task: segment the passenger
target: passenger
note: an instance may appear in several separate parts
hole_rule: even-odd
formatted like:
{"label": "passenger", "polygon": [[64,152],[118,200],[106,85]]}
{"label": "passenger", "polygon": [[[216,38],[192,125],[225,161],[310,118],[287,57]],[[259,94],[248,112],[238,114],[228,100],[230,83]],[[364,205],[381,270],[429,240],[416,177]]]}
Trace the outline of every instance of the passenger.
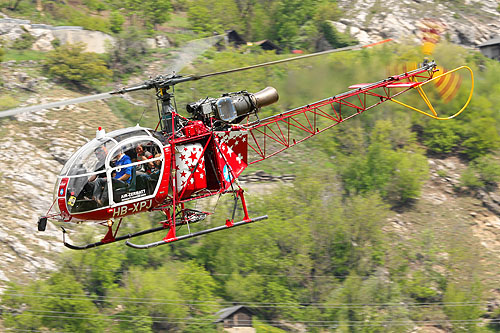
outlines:
{"label": "passenger", "polygon": [[[137,159],[138,163],[140,161],[145,161],[152,158],[153,156],[151,152],[147,151],[145,151],[142,145],[138,145],[136,148]],[[144,172],[149,173],[151,173],[151,170],[154,169],[154,164],[153,162],[149,162],[141,165],[144,167]]]}
{"label": "passenger", "polygon": [[104,178],[106,177],[105,168],[105,159],[107,155],[108,152],[105,146],[98,146],[94,151],[95,154],[98,161],[96,164],[97,168],[93,171],[95,172],[100,171],[104,171],[102,172],[92,176],[89,178],[89,182],[93,181],[97,178]]}
{"label": "passenger", "polygon": [[[155,160],[153,163],[154,167],[150,169],[150,173],[139,173],[136,175],[137,179],[137,189],[146,189],[148,195],[153,193],[157,183],[159,179],[161,168],[162,160]],[[163,154],[159,153],[155,155],[155,158],[159,158]]]}
{"label": "passenger", "polygon": [[[154,162],[154,166],[151,170],[150,174],[148,175],[150,176],[149,178],[153,180],[158,181],[159,176],[162,162],[161,160],[157,160],[155,161]],[[156,158],[163,156],[159,153],[155,155],[155,159]]]}
{"label": "passenger", "polygon": [[[127,166],[122,168],[117,168],[113,173],[112,185],[114,190],[119,188],[123,188],[128,186],[131,182],[132,168],[131,166]],[[97,202],[99,206],[103,206],[108,200],[107,180],[106,178],[96,178],[93,195],[93,199]],[[129,165],[132,163],[129,156],[120,151],[118,155],[113,159],[115,167],[123,165]]]}

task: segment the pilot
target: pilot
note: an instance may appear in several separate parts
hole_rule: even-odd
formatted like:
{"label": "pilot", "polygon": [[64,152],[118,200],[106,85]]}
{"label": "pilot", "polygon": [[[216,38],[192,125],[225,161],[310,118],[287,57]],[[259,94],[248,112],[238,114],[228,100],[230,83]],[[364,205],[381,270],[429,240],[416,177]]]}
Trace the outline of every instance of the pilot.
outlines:
{"label": "pilot", "polygon": [[90,197],[94,191],[96,186],[95,181],[98,178],[102,178],[106,179],[105,164],[105,159],[107,155],[108,151],[105,146],[98,146],[94,151],[95,156],[97,160],[94,172],[100,172],[89,177],[87,182],[84,187],[84,194],[85,199],[90,200],[86,197]]}
{"label": "pilot", "polygon": [[[131,180],[132,170],[132,166],[126,166],[124,165],[129,165],[132,163],[129,156],[120,151],[116,157],[112,161],[115,167],[118,167],[122,165],[125,167],[115,169],[112,174],[113,178],[112,181],[113,189],[121,188],[126,187],[130,184]],[[106,178],[98,178],[93,182],[95,183],[93,195],[93,199],[97,202],[99,206],[103,206],[108,200],[107,180]]]}
{"label": "pilot", "polygon": [[97,174],[92,176],[89,178],[89,182],[93,181],[97,178],[104,178],[106,177],[105,168],[105,159],[107,155],[108,152],[105,146],[98,146],[94,151],[96,157],[98,161],[96,164],[96,168],[93,172],[101,171],[103,171]]}

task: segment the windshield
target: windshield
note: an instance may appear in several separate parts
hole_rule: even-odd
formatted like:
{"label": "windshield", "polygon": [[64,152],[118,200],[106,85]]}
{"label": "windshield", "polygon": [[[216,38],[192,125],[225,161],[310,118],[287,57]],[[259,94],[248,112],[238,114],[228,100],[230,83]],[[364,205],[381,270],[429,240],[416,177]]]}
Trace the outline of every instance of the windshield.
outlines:
{"label": "windshield", "polygon": [[[117,144],[116,137],[99,140],[95,139],[83,147],[73,156],[61,176],[69,178],[65,196],[68,211],[72,214],[86,212],[102,208],[125,201],[140,200],[146,197],[154,195],[162,175],[163,163],[163,156],[161,143],[149,135],[142,135],[136,138],[125,139]],[[137,136],[140,132],[134,131]]]}
{"label": "windshield", "polygon": [[71,176],[95,172],[103,170],[106,155],[116,144],[112,139],[108,139],[106,140],[93,140],[84,146],[73,155],[68,161],[61,172],[59,176]]}

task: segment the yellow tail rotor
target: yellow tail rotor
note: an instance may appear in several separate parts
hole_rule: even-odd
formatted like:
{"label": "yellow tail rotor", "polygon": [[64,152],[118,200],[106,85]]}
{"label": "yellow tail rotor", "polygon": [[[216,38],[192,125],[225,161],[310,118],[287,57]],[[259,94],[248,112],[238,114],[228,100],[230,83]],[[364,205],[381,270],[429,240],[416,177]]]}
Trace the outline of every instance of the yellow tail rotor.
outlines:
{"label": "yellow tail rotor", "polygon": [[[414,87],[426,104],[429,110],[425,111],[409,105],[395,99],[391,99],[391,101],[437,120],[446,120],[453,119],[464,111],[470,102],[472,97],[474,86],[474,79],[472,70],[467,66],[461,66],[454,69],[435,76],[428,80],[422,82]],[[457,85],[457,81],[456,77],[458,77],[461,83],[461,77],[454,73],[460,70],[465,70],[469,72],[471,79],[471,88],[467,100],[461,109],[450,116],[446,117],[440,117],[436,111],[424,90],[423,87],[431,82],[437,86],[439,92],[439,87],[444,87],[443,90],[445,94],[444,98],[451,100],[456,94],[458,88],[452,91],[446,88],[448,86]]]}

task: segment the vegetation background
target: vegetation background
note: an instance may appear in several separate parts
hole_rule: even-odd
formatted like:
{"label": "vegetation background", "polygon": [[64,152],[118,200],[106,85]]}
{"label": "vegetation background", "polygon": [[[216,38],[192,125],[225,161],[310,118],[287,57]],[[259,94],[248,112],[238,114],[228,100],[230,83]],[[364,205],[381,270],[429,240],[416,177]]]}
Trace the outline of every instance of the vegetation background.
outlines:
{"label": "vegetation background", "polygon": [[[456,227],[437,233],[430,220],[418,226],[406,238],[388,228],[389,218],[400,213],[419,214],[422,189],[429,178],[429,158],[457,157],[467,164],[455,193],[464,198],[472,197],[478,190],[495,191],[500,180],[499,147],[500,64],[445,40],[437,46],[434,57],[440,65],[450,68],[466,63],[476,73],[475,97],[465,113],[453,121],[435,121],[387,103],[284,154],[261,164],[260,168],[273,174],[292,173],[297,176],[293,185],[278,186],[272,193],[250,196],[251,216],[269,215],[269,220],[245,228],[145,251],[134,250],[117,243],[83,252],[66,252],[61,255],[57,269],[34,281],[12,284],[1,298],[1,318],[6,329],[27,331],[110,332],[158,332],[165,331],[204,332],[217,331],[214,314],[224,307],[242,303],[255,310],[257,332],[279,332],[284,329],[317,332],[406,332],[431,326],[450,332],[492,332],[500,330],[500,309],[488,310],[486,305],[499,281],[498,277],[490,279],[484,272],[500,273],[495,260],[485,267],[477,259],[479,245],[456,231],[469,221],[464,217],[444,216],[445,225]],[[32,41],[28,32],[15,42],[0,48],[0,61],[31,59],[38,61],[37,73],[71,89],[86,92],[107,91],[111,85],[140,77],[145,65],[158,57],[168,58],[171,50],[148,50],[143,38],[165,32],[177,47],[190,40],[234,28],[248,40],[270,39],[286,51],[280,56],[249,45],[220,52],[208,51],[189,68],[199,74],[283,58],[294,48],[313,53],[325,40],[333,48],[356,43],[327,24],[343,15],[333,0],[199,0],[144,0],[140,1],[89,0],[64,2],[54,1],[0,0],[0,9],[12,16],[57,25],[76,25],[113,34],[119,42],[104,55],[83,52],[83,45],[55,45],[55,50],[47,53],[29,51]],[[225,92],[244,90],[254,92],[272,84],[280,93],[280,102],[261,111],[263,117],[343,92],[349,84],[386,78],[389,65],[422,60],[419,45],[394,44],[226,76],[176,88],[177,104],[182,105],[205,96],[215,97]],[[436,108],[449,114],[463,106],[470,83],[465,76],[462,88],[454,100],[446,104],[431,91]],[[122,118],[124,125],[134,124],[143,110],[120,99],[109,104]],[[154,214],[131,217],[125,226],[127,233],[154,226],[160,217]],[[0,89],[0,109],[15,107],[28,97]],[[229,202],[222,201],[207,224],[225,220],[232,209]],[[90,241],[95,229],[82,227],[79,242]],[[154,110],[143,118],[143,125],[154,126]],[[420,106],[417,96],[407,96],[405,100]]]}

